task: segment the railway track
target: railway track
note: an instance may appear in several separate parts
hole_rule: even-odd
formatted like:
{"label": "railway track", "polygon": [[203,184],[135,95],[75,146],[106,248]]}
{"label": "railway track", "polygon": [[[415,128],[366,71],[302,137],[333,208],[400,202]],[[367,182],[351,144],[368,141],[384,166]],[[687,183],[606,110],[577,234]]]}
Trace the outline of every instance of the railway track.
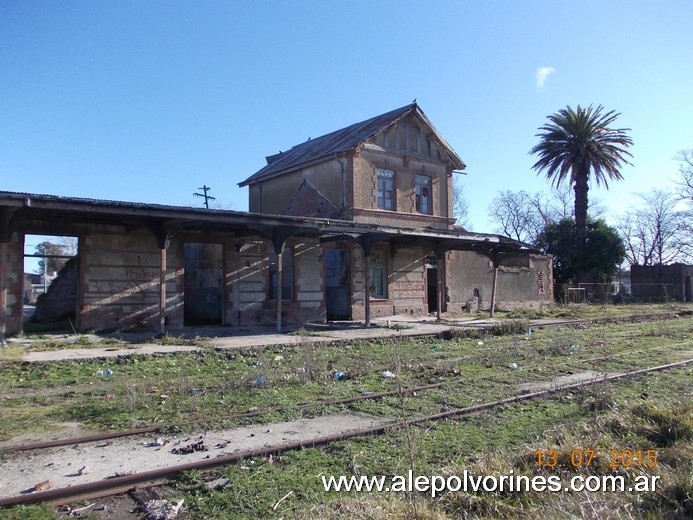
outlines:
{"label": "railway track", "polygon": [[[688,359],[680,362],[646,368],[598,378],[582,382],[509,397],[472,406],[450,410],[436,414],[422,416],[402,421],[395,421],[336,435],[319,436],[305,440],[283,444],[282,446],[245,450],[214,458],[147,471],[118,476],[88,483],[9,497],[0,499],[0,507],[4,507],[23,504],[48,503],[57,505],[69,503],[73,503],[78,499],[101,497],[120,493],[135,486],[161,481],[172,477],[184,471],[193,470],[204,471],[254,457],[273,455],[286,451],[320,446],[351,438],[384,434],[404,427],[477,413],[499,406],[545,397],[558,393],[581,389],[595,384],[621,380],[652,372],[657,372],[680,367],[693,363],[693,359]],[[416,388],[424,390],[439,387],[443,383]],[[400,393],[401,390],[382,394],[378,397]],[[412,392],[417,390],[409,388],[404,390]],[[359,398],[350,398],[345,401],[352,401]],[[35,445],[29,449],[38,449]],[[377,396],[360,396],[372,398]],[[69,444],[75,444],[73,439]],[[94,442],[92,437],[89,442]]]}
{"label": "railway track", "polygon": [[[209,419],[188,422],[160,425],[74,437],[3,447],[0,452],[10,453],[77,445],[92,442],[103,442],[115,439],[162,432],[194,426],[202,426],[209,423]],[[386,392],[369,392],[353,397],[299,404],[293,407],[297,410],[317,409],[323,407],[343,405],[404,394],[406,395],[442,387],[453,387],[455,382],[448,381],[419,386],[404,388]],[[613,359],[661,352],[662,346],[642,349],[632,350],[587,359],[566,361],[565,363],[552,363],[553,369],[574,368],[576,364],[588,364]],[[287,408],[271,407],[260,410],[214,417],[214,421],[260,417],[278,410]],[[465,379],[465,383],[477,383],[485,381],[497,381],[498,375]],[[478,359],[480,355],[473,355],[447,360],[448,365],[452,360],[456,363]],[[492,349],[486,349],[485,352],[501,352],[502,347],[497,346]],[[528,369],[519,369],[518,372],[526,372]]]}

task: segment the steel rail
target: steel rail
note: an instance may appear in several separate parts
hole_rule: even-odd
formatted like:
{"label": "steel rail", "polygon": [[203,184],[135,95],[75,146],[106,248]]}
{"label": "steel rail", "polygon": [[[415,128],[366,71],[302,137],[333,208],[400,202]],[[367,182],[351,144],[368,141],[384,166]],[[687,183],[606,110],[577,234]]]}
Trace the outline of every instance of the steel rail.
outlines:
{"label": "steel rail", "polygon": [[[79,437],[60,439],[42,442],[0,448],[0,452],[12,452],[27,451],[96,442],[162,431],[166,428],[171,428],[203,424],[211,422],[210,418],[186,423],[153,426],[115,432],[107,432]],[[404,388],[399,390],[369,394],[334,400],[300,404],[293,407],[300,410],[328,406],[346,404],[359,401],[386,397],[402,393],[407,394],[437,388],[445,385],[448,383],[442,382],[416,387]],[[260,416],[281,409],[277,407],[272,407],[264,410],[229,415],[213,419],[217,421]]]}
{"label": "steel rail", "polygon": [[120,476],[89,483],[0,499],[0,507],[4,507],[23,504],[27,505],[44,502],[54,503],[69,503],[66,499],[87,495],[94,496],[106,496],[112,494],[114,489],[121,490],[126,487],[171,477],[188,470],[207,470],[249,458],[272,455],[287,451],[304,448],[311,448],[351,438],[382,434],[413,425],[481,412],[500,406],[545,397],[556,393],[580,389],[596,384],[608,381],[616,381],[648,373],[681,367],[693,363],[693,358],[683,361],[614,375],[526,394],[518,395],[494,401],[403,421],[398,421],[378,426],[335,435],[324,436],[286,444],[278,447],[247,450],[215,458],[138,473]]}
{"label": "steel rail", "polygon": [[[177,423],[144,427],[135,429],[111,432],[105,432],[97,434],[71,438],[60,439],[48,441],[0,448],[0,452],[11,452],[26,451],[96,442],[163,431],[168,428],[184,427],[209,423],[208,418],[187,423]],[[678,316],[665,313],[658,313],[656,314],[635,315],[613,318],[592,318],[548,323],[536,325],[535,328],[551,327],[563,325],[572,325],[581,323],[616,322],[628,321],[640,318],[648,319],[662,317],[666,319],[673,319]],[[401,391],[390,391],[335,400],[300,404],[293,407],[300,410],[334,405],[347,404],[364,400],[380,398],[399,394]],[[235,419],[257,417],[276,411],[278,406],[262,410],[228,415],[220,417],[214,420],[231,420]],[[443,386],[450,383],[444,382],[401,390],[405,393],[413,393]],[[630,354],[637,351],[630,351],[577,361],[579,363],[586,363]],[[477,356],[465,356],[459,359],[472,359]],[[496,376],[491,376],[482,380],[493,380]],[[647,353],[653,349],[646,349]]]}

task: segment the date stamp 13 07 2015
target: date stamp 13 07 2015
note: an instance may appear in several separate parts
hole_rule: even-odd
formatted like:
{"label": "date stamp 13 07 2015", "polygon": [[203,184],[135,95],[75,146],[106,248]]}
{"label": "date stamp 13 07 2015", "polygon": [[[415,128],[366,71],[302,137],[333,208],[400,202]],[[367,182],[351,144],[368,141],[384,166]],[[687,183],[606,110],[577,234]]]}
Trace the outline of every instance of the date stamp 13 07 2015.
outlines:
{"label": "date stamp 13 07 2015", "polygon": [[604,465],[610,468],[616,468],[645,467],[652,468],[657,466],[657,449],[610,449],[605,457],[595,449],[583,448],[569,451],[561,451],[553,449],[535,450],[534,455],[537,466],[541,468],[587,468],[591,466]]}

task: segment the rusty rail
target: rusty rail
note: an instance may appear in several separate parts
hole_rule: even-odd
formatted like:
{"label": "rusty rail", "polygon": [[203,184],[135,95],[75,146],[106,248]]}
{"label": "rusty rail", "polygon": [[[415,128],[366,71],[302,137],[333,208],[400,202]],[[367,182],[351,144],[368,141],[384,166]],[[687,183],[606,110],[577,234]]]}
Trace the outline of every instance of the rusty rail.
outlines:
{"label": "rusty rail", "polygon": [[[166,428],[171,428],[209,423],[208,419],[181,424],[161,425],[121,431],[117,432],[109,432],[79,437],[60,439],[36,443],[6,447],[0,449],[1,452],[10,452],[27,451],[95,442],[105,441],[113,439],[158,432]],[[338,405],[372,399],[376,399],[400,394],[399,390],[350,397],[336,400],[299,404],[295,408],[302,410],[326,406]],[[217,418],[214,421],[262,416],[280,408],[272,407],[265,410],[235,414]],[[448,383],[442,382],[417,387],[403,388],[400,392],[406,394],[437,388],[443,386]]]}
{"label": "rusty rail", "polygon": [[95,496],[106,496],[133,485],[171,477],[188,470],[206,470],[236,462],[245,458],[265,456],[302,448],[310,448],[352,438],[376,435],[413,425],[481,412],[498,406],[530,400],[561,392],[579,389],[606,381],[615,381],[637,376],[643,374],[681,367],[693,363],[693,358],[680,362],[638,370],[516,396],[441,413],[364,429],[337,435],[319,437],[304,441],[293,442],[279,447],[248,450],[211,459],[112,478],[84,484],[18,496],[0,499],[0,507],[23,504],[27,505],[43,502],[58,503],[69,503],[67,499],[86,495]]}

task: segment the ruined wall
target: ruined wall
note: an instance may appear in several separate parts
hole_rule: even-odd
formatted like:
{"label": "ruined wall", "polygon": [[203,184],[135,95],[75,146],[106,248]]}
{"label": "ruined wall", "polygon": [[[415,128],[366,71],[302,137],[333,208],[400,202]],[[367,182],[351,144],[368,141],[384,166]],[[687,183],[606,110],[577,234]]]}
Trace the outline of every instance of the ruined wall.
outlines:
{"label": "ruined wall", "polygon": [[[553,302],[552,288],[552,265],[550,256],[527,254],[505,259],[499,268],[497,284],[496,307],[505,309],[521,306],[533,306],[548,305]],[[494,268],[491,261],[486,257],[473,252],[453,251],[448,254],[446,263],[447,305],[449,311],[460,311],[470,307],[478,296],[479,309],[490,309],[492,293]]]}
{"label": "ruined wall", "polygon": [[95,329],[100,330],[157,329],[159,322],[159,298],[160,254],[154,235],[146,230],[124,233],[121,227],[93,226],[80,240],[79,268],[80,280],[80,314],[79,327],[83,330]]}
{"label": "ruined wall", "polygon": [[[428,313],[426,297],[424,256],[421,248],[398,249],[392,255],[388,246],[382,244],[374,249],[373,255],[379,255],[385,259],[387,267],[387,298],[381,298],[370,297],[370,312],[371,318],[383,317],[398,314],[406,314],[416,316],[424,315]],[[365,278],[362,248],[354,245],[350,251],[351,289],[353,293],[352,300],[352,316],[354,320],[365,320],[364,286]]]}
{"label": "ruined wall", "polygon": [[[22,316],[23,304],[22,295],[23,273],[23,237],[17,233],[13,233],[10,242],[0,244],[0,260],[3,264],[0,267],[0,288],[1,292],[3,289],[3,281],[4,279],[5,299],[5,331],[6,335],[12,335],[21,332],[22,328]],[[5,256],[1,255],[4,251]]]}
{"label": "ruined wall", "polygon": [[238,241],[226,259],[226,281],[227,291],[229,296],[227,318],[229,324],[235,326],[255,324],[262,314],[264,301],[266,297],[267,271],[267,246],[263,240],[250,237]]}
{"label": "ruined wall", "polygon": [[428,309],[426,297],[426,274],[423,249],[419,248],[411,248],[397,250],[392,261],[392,270],[389,276],[390,296],[393,302],[394,314],[424,315],[428,313]]}
{"label": "ruined wall", "polygon": [[295,292],[296,308],[293,314],[289,314],[285,317],[290,321],[301,323],[308,321],[317,321],[324,322],[326,318],[323,281],[322,248],[318,241],[305,241],[294,246],[295,261]]}
{"label": "ruined wall", "polygon": [[[159,326],[159,271],[160,253],[153,235],[146,231],[124,234],[121,229],[101,227],[84,235],[80,247],[80,325],[82,329],[157,330]],[[171,238],[167,250],[166,283],[166,327],[172,330],[179,329],[185,325],[185,266],[184,249],[186,243],[202,243],[221,244],[223,248],[223,268],[219,287],[223,301],[221,325],[242,326],[275,323],[276,300],[269,300],[269,254],[272,245],[258,237],[246,237],[238,240],[230,233],[177,233]],[[283,318],[288,323],[303,323],[307,321],[324,321],[325,317],[322,277],[322,249],[317,242],[305,241],[290,243],[294,253],[294,299],[283,301]]]}
{"label": "ruined wall", "polygon": [[37,297],[34,318],[40,322],[54,322],[70,318],[74,324],[76,315],[78,295],[78,275],[77,271],[78,259],[73,257],[68,260],[59,272],[57,276],[51,283],[46,293],[41,294]]}
{"label": "ruined wall", "polygon": [[[227,283],[230,293],[228,319],[229,324],[245,326],[254,325],[273,325],[276,321],[277,299],[270,299],[269,255],[272,250],[271,244],[257,237],[239,241],[234,254],[229,258],[227,272]],[[300,324],[310,321],[325,322],[325,315],[322,279],[322,249],[317,241],[288,241],[285,251],[292,248],[294,256],[294,294],[292,299],[285,299],[282,303],[282,319],[287,324]]]}

